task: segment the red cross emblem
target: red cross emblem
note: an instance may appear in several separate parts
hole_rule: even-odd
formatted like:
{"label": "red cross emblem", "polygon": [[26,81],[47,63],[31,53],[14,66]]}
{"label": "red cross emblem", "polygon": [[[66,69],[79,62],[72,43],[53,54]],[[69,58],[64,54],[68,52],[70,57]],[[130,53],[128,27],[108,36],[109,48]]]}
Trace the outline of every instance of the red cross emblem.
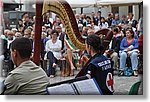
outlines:
{"label": "red cross emblem", "polygon": [[111,73],[109,73],[107,74],[106,85],[111,92],[113,92],[114,88],[113,87],[114,81],[113,83],[113,78]]}

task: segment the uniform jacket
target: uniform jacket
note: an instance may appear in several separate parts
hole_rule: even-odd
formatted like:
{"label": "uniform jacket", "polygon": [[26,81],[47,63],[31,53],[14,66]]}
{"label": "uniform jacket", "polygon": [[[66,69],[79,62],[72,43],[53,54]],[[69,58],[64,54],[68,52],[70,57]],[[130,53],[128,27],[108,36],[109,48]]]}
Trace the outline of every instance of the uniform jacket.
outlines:
{"label": "uniform jacket", "polygon": [[97,82],[99,86],[102,91],[103,94],[105,95],[109,95],[113,94],[113,81],[112,70],[111,61],[103,55],[101,54],[97,54],[93,56],[87,68],[87,74],[90,74],[91,78],[95,78],[95,79]]}

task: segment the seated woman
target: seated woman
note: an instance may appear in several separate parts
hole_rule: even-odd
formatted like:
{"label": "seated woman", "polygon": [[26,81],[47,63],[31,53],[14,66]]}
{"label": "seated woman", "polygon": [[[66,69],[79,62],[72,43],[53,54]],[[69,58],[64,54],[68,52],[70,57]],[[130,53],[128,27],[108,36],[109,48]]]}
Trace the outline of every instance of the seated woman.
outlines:
{"label": "seated woman", "polygon": [[[65,63],[68,63],[69,69],[69,70],[65,72],[69,72],[64,74],[66,75],[62,75],[64,76],[68,76],[67,74],[69,74],[69,76],[73,76],[74,76],[74,71],[75,67],[73,63],[73,52],[75,51],[75,47],[72,43],[67,35],[65,35],[64,42],[64,49],[65,53],[64,51],[63,56],[67,62]],[[67,69],[67,66],[66,67]]]}
{"label": "seated woman", "polygon": [[[95,35],[96,34],[92,34],[88,36],[86,40],[86,48],[87,52],[91,55],[91,57],[87,63],[88,63],[86,67],[82,68],[82,69],[78,74],[76,77],[78,77],[85,76],[85,75],[89,78],[95,78],[95,79],[98,84],[98,85],[102,91],[103,94],[106,95],[112,95],[114,91],[113,85],[114,85],[113,81],[113,77],[112,74],[113,70],[111,65],[111,61],[107,58],[104,56],[102,51],[103,49],[99,36]],[[79,73],[83,72],[82,73],[82,74]]]}
{"label": "seated woman", "polygon": [[52,37],[50,41],[49,39],[46,43],[45,49],[47,53],[47,58],[49,59],[49,63],[48,76],[52,77],[51,78],[55,76],[55,70],[57,62],[57,60],[61,59],[62,57],[61,50],[62,46],[62,42],[57,38],[59,34],[58,33],[56,30],[52,30]]}
{"label": "seated woman", "polygon": [[122,39],[120,46],[120,51],[121,49],[120,54],[120,67],[119,71],[120,69],[119,75],[123,75],[124,73],[126,62],[127,57],[130,57],[131,58],[132,70],[134,71],[134,75],[137,76],[138,74],[137,72],[138,68],[137,70],[138,66],[138,49],[139,43],[138,45],[138,40],[134,38],[134,33],[132,29],[127,29],[126,32],[126,37]]}

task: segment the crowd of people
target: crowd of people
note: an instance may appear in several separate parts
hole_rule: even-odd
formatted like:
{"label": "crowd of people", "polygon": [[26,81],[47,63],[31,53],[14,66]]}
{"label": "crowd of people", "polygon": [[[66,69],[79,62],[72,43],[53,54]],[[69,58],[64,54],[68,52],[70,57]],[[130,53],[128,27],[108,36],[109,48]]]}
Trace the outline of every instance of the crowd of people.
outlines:
{"label": "crowd of people", "polygon": [[[92,12],[91,15],[81,14],[75,14],[75,16],[78,26],[80,32],[82,37],[85,38],[89,35],[92,34],[101,29],[107,28],[113,31],[114,36],[113,37],[108,50],[107,48],[104,54],[104,55],[111,58],[113,62],[113,68],[118,70],[119,64],[121,65],[119,69],[121,70],[125,68],[127,55],[123,55],[129,51],[125,51],[126,48],[129,47],[128,49],[135,51],[134,49],[138,49],[139,46],[138,41],[134,41],[136,44],[136,48],[134,47],[135,43],[133,43],[133,38],[136,40],[143,34],[141,25],[143,24],[139,25],[137,20],[134,20],[134,15],[131,13],[127,16],[124,15],[120,18],[118,13],[114,14],[110,12],[109,14],[108,12],[108,17],[105,18],[101,16],[101,10],[96,13]],[[41,38],[42,39],[41,44],[42,44],[41,51],[41,57],[44,61],[44,58],[51,58],[50,55],[50,51],[53,52],[54,56],[57,60],[61,59],[64,55],[63,53],[68,54],[72,56],[72,51],[66,51],[69,50],[74,50],[72,49],[67,49],[65,44],[65,40],[63,39],[68,39],[68,37],[65,31],[65,29],[63,25],[63,22],[56,14],[54,20],[51,16],[51,12],[47,12],[43,17],[42,31]],[[25,37],[30,39],[32,44],[32,48],[34,47],[34,43],[35,25],[35,16],[31,17],[30,18],[28,13],[24,13],[22,16],[22,19],[19,19],[18,24],[16,28],[9,29],[5,29],[3,35],[1,35],[1,39],[7,40],[7,49],[5,48],[8,52],[11,43],[14,39],[22,37]],[[138,61],[137,60],[138,54],[136,54],[134,58],[131,58],[131,62],[136,66],[130,65],[135,69],[137,70]],[[50,69],[53,69],[53,67],[56,67],[56,61],[52,61],[54,62],[50,62],[49,70],[49,72],[55,72],[54,70],[50,71]],[[129,42],[126,38],[128,37],[126,33],[127,29],[131,29],[132,30],[128,30],[132,35],[133,36]],[[75,67],[73,63],[72,62],[72,58],[68,58],[71,66],[72,72],[71,70],[71,75],[73,75],[73,71]],[[5,58],[8,58],[9,54],[5,52]],[[120,56],[120,62],[117,61]],[[53,73],[51,77],[55,76]],[[58,36],[53,36],[54,34]],[[123,37],[125,39],[122,41]],[[31,52],[34,53],[34,50]],[[133,45],[133,47],[131,46],[129,45]],[[50,42],[51,39],[51,44]],[[124,45],[127,44],[126,46]]]}
{"label": "crowd of people", "polygon": [[[75,14],[76,21],[80,32],[80,35],[85,39],[92,37],[94,35],[93,40],[98,38],[94,38],[95,36],[95,32],[105,28],[107,28],[113,31],[113,37],[109,45],[109,48],[105,50],[105,52],[102,57],[103,57],[101,60],[104,59],[109,63],[106,64],[109,68],[110,66],[110,61],[106,59],[106,57],[111,59],[111,63],[113,63],[112,70],[118,70],[119,71],[118,75],[125,75],[124,71],[126,67],[126,59],[129,58],[131,59],[131,67],[133,71],[133,75],[136,76],[138,75],[138,65],[139,61],[138,59],[138,55],[143,53],[142,42],[143,31],[142,18],[139,20],[134,20],[134,15],[130,12],[128,16],[123,14],[121,18],[118,13],[114,14],[110,12],[108,13],[108,17],[102,17],[101,12],[101,11],[95,12],[97,13],[92,12],[91,15],[81,14]],[[67,73],[61,76],[74,76],[74,70],[76,66],[73,62],[74,56],[74,52],[78,53],[80,53],[76,55],[81,59],[76,59],[83,61],[83,57],[85,56],[89,58],[89,59],[95,55],[91,55],[91,51],[95,52],[96,51],[97,56],[102,56],[100,55],[102,54],[99,55],[99,47],[97,47],[90,42],[86,42],[88,47],[87,48],[84,52],[77,52],[78,49],[72,44],[68,45],[67,41],[69,40],[71,43],[71,39],[68,37],[64,27],[63,22],[59,17],[60,16],[55,15],[55,18],[52,18],[52,16],[50,12],[48,12],[43,15],[43,20],[41,38],[41,60],[47,60],[48,58],[49,64],[48,71],[46,72],[48,76],[48,77],[52,78],[55,77],[56,73],[56,68],[59,64],[57,63],[64,60],[68,61],[70,67],[69,74]],[[19,38],[26,38],[23,40],[29,39],[31,43],[32,52],[31,50],[32,55],[30,57],[31,61],[34,53],[34,44],[35,26],[35,22],[36,16],[31,17],[30,18],[28,13],[24,13],[21,18],[18,22],[18,24],[16,28],[8,29],[4,29],[4,33],[1,37],[3,44],[4,44],[3,49],[4,60],[9,60],[14,62],[14,57],[13,60],[11,56],[11,52],[15,52],[14,48],[10,46],[16,44],[18,37]],[[96,80],[100,80],[99,79],[97,75],[98,73],[105,74],[101,72],[97,72],[96,76],[95,74],[95,70],[93,66],[95,62],[91,62],[91,64],[88,69],[87,74],[88,77],[96,77]],[[106,73],[112,75],[111,71],[112,69],[108,68],[103,70],[109,70],[110,71]],[[47,84],[46,78],[44,74],[42,72],[41,75],[45,79],[45,84]],[[104,89],[104,92],[107,92],[104,94],[112,94],[113,91],[109,92]],[[14,66],[12,62],[12,71],[14,68]],[[15,66],[21,65],[15,63]],[[100,65],[96,68],[104,66]],[[102,64],[106,62],[103,60],[103,63],[99,63]],[[29,63],[33,65],[33,63],[29,62],[27,63]],[[42,63],[41,62],[41,67],[43,67]],[[71,49],[70,46],[74,46]],[[19,50],[21,49],[17,48],[15,49]],[[18,54],[13,54],[14,56]],[[16,42],[12,42],[15,40]],[[6,82],[6,84],[10,84],[8,83]],[[102,87],[101,84],[100,87]],[[61,65],[60,68],[62,67]]]}

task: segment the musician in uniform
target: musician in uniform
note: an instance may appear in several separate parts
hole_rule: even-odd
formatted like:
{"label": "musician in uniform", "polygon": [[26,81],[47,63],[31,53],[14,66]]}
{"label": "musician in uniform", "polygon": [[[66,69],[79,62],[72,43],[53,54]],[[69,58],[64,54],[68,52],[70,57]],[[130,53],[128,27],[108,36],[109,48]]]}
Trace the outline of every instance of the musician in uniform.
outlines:
{"label": "musician in uniform", "polygon": [[[83,75],[85,75],[89,78],[95,78],[95,79],[97,82],[104,95],[112,95],[114,91],[113,88],[113,79],[112,72],[113,70],[111,65],[111,61],[102,54],[103,47],[102,47],[100,38],[96,35],[94,34],[92,34],[88,36],[86,40],[86,49],[88,52],[92,57],[89,59],[88,64],[86,68],[84,68]],[[78,78],[78,75],[77,76]]]}

